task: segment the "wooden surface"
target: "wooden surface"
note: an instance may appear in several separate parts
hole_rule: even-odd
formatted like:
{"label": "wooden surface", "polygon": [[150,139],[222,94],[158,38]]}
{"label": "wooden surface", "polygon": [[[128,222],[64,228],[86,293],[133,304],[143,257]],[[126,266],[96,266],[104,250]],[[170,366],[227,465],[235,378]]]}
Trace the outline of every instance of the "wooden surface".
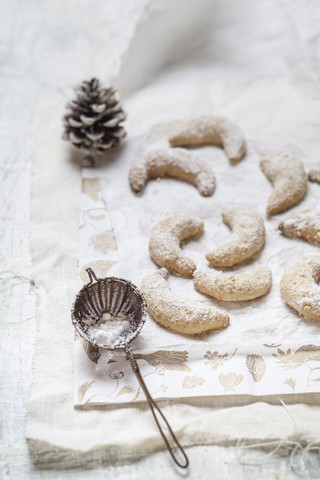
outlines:
{"label": "wooden surface", "polygon": [[66,97],[70,86],[79,81],[97,74],[105,81],[133,29],[146,1],[142,0],[94,0],[88,1],[38,0],[14,0],[10,2],[3,0],[0,6],[1,29],[0,42],[1,75],[0,80],[1,112],[0,122],[1,164],[1,270],[1,383],[0,406],[1,420],[0,479],[97,479],[161,479],[165,478],[270,479],[320,478],[320,474],[310,466],[308,462],[294,470],[290,465],[290,455],[285,450],[279,455],[265,456],[266,452],[256,450],[250,451],[250,462],[259,464],[254,466],[243,464],[243,454],[235,447],[197,447],[189,450],[191,467],[188,475],[180,474],[173,466],[165,451],[133,464],[99,467],[89,471],[39,471],[31,465],[24,436],[24,420],[32,376],[32,357],[35,334],[35,318],[34,314],[35,290],[32,279],[29,245],[29,226],[33,152],[37,126],[37,110],[45,102],[53,99]]}

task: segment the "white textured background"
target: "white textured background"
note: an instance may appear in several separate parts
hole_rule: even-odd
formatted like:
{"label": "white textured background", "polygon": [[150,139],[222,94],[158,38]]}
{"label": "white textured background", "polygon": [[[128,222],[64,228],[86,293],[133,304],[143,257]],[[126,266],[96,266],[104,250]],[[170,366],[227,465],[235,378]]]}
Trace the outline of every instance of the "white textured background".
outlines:
{"label": "white textured background", "polygon": [[[131,465],[100,468],[91,471],[45,472],[37,471],[30,465],[23,431],[25,408],[31,377],[31,361],[35,329],[34,310],[34,288],[31,276],[28,233],[29,229],[31,169],[38,109],[45,102],[69,97],[70,85],[96,74],[107,82],[111,71],[116,71],[120,54],[133,34],[136,22],[148,2],[140,0],[42,1],[3,0],[0,4],[1,25],[0,38],[0,115],[1,173],[1,247],[1,379],[0,410],[1,414],[0,479],[71,479],[75,478],[106,479],[149,479],[151,471],[153,478],[180,478],[171,468],[167,471],[163,470],[162,453]],[[236,449],[217,447],[196,447],[189,452],[196,478],[245,479],[289,479],[299,477],[289,467],[290,457],[273,457],[266,466],[241,466],[236,456]],[[278,5],[279,15],[284,15],[293,36],[299,40],[300,47],[311,74],[305,77],[306,87],[312,83],[314,96],[320,97],[314,86],[319,84],[320,65],[319,61],[320,11],[317,0],[279,0]],[[223,15],[223,0],[215,1],[219,18],[228,21]],[[152,1],[152,8],[165,15],[161,10],[161,1]],[[298,63],[296,72],[303,76],[304,66]],[[319,474],[310,470],[309,478],[319,478]],[[263,458],[263,452],[256,452],[255,461]],[[231,53],[230,46],[225,45],[223,51]]]}

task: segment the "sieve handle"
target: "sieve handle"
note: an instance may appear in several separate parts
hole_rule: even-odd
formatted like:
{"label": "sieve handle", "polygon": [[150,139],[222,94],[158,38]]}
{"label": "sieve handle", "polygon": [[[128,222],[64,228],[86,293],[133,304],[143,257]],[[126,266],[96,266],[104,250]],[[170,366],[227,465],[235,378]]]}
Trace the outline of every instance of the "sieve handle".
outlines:
{"label": "sieve handle", "polygon": [[[167,420],[165,416],[158,405],[152,397],[144,381],[142,376],[138,365],[130,346],[125,349],[126,353],[126,356],[130,363],[132,368],[145,395],[152,413],[157,426],[162,437],[171,456],[176,464],[181,468],[187,468],[189,464],[188,458],[183,448],[179,442],[176,436]],[[159,419],[157,415],[159,415],[165,423],[174,442],[182,454],[184,460],[183,464],[179,461],[170,445],[169,441],[160,424]]]}
{"label": "sieve handle", "polygon": [[89,281],[87,285],[87,286],[91,285],[94,281],[98,281],[98,280],[95,273],[92,268],[87,268],[86,271],[89,277]]}

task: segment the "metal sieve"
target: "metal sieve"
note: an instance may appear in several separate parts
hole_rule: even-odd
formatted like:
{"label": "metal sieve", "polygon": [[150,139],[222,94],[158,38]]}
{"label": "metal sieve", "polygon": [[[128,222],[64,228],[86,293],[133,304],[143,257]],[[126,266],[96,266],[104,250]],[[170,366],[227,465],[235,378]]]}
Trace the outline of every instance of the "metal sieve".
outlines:
{"label": "metal sieve", "polygon": [[[79,335],[92,345],[107,350],[123,349],[134,373],[145,395],[157,426],[169,452],[175,463],[182,468],[187,468],[189,463],[187,456],[184,450],[160,408],[152,397],[144,381],[130,344],[133,339],[137,337],[143,326],[146,320],[146,314],[147,310],[146,303],[140,290],[128,280],[112,277],[98,279],[92,269],[88,267],[87,272],[89,277],[89,281],[78,293],[75,300],[72,312],[72,322]],[[87,333],[89,328],[97,323],[104,313],[109,313],[115,317],[122,312],[130,323],[130,327],[124,332],[119,335],[119,338],[110,345],[104,344],[92,339]],[[158,414],[164,422],[175,445],[181,453],[183,457],[183,463],[178,459],[170,444],[168,437],[161,427]]]}

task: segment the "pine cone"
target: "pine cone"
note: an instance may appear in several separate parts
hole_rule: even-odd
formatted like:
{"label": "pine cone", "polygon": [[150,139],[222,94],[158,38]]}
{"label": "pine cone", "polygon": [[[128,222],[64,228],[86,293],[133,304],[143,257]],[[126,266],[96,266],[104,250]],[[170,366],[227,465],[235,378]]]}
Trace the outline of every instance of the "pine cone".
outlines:
{"label": "pine cone", "polygon": [[83,81],[75,90],[76,94],[76,98],[69,103],[66,107],[69,111],[64,118],[64,138],[70,140],[73,146],[81,150],[85,153],[102,154],[107,150],[118,146],[121,140],[126,134],[124,129],[120,124],[126,117],[119,102],[118,96],[116,92],[112,87],[108,88],[103,88],[98,79],[94,78],[89,81]]}

